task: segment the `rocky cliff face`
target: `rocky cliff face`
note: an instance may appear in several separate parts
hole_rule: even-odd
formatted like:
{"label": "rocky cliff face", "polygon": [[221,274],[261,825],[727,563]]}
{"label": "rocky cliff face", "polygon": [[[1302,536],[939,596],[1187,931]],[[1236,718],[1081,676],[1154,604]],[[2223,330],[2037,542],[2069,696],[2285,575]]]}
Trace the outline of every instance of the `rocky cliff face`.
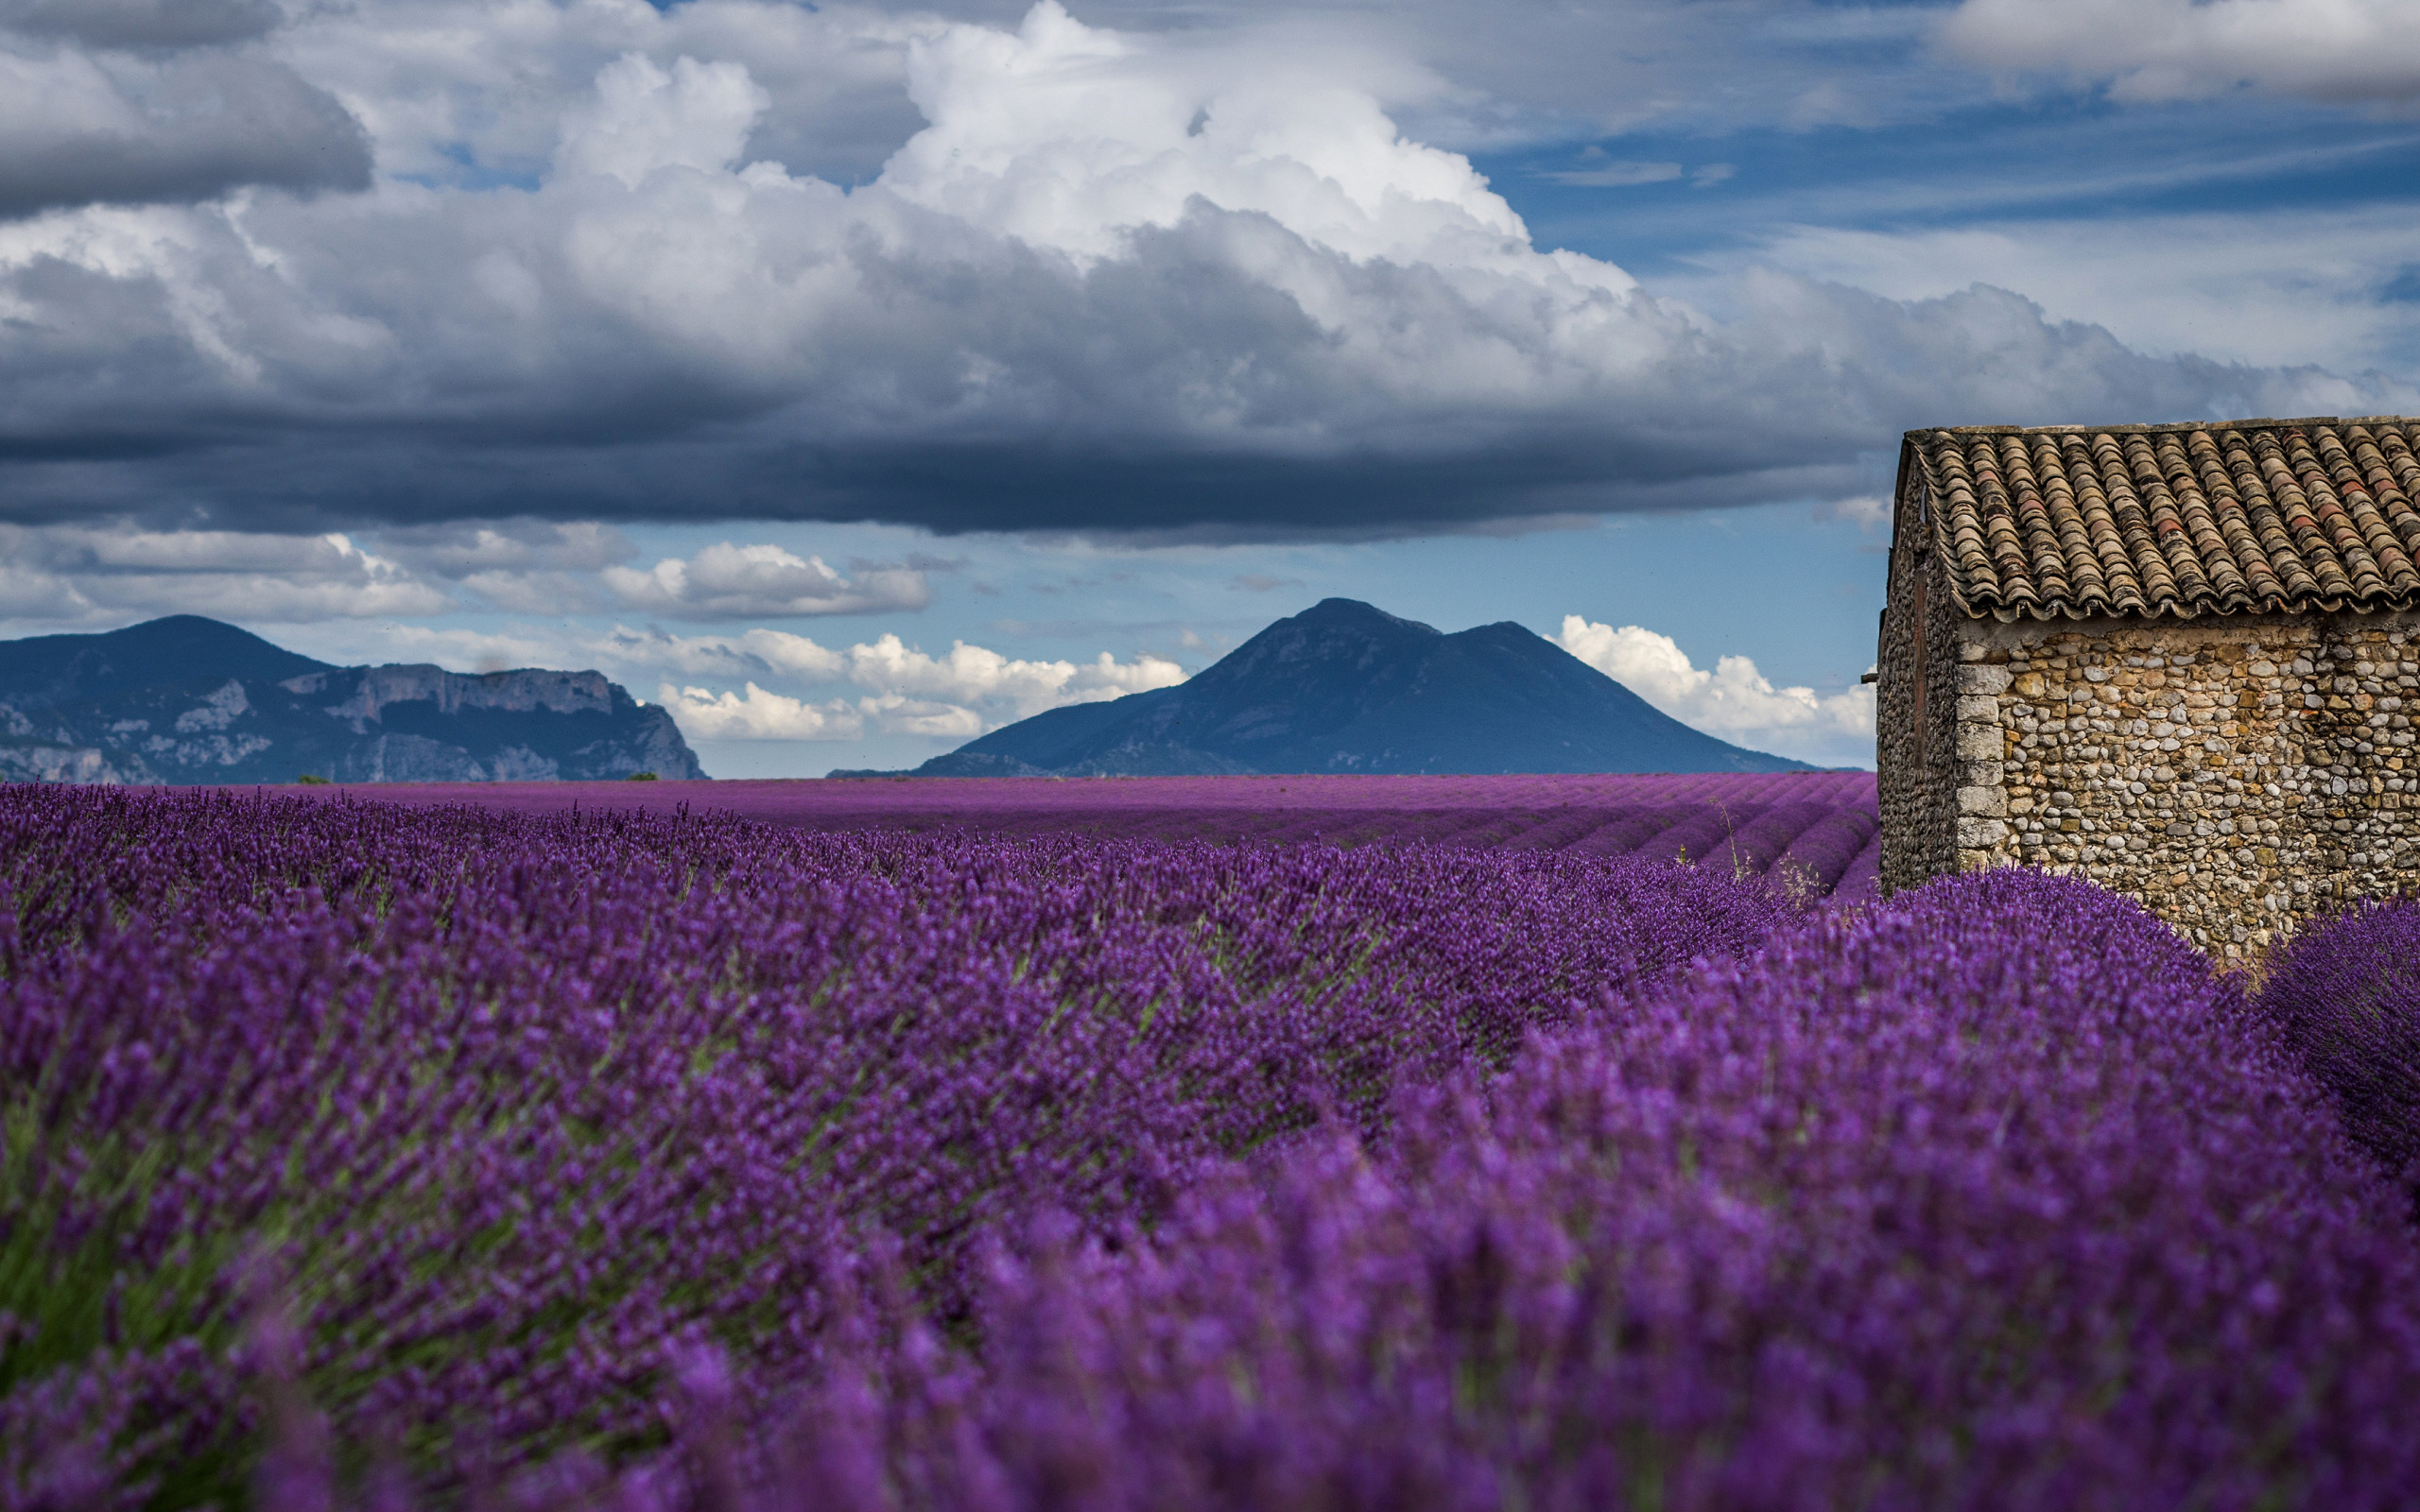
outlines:
{"label": "rocky cliff face", "polygon": [[641,770],[672,779],[705,776],[666,711],[640,704],[599,673],[535,669],[464,676],[426,664],[338,668],[296,656],[217,622],[181,616],[99,636],[59,636],[0,644],[0,780],[50,782],[280,784],[306,775],[345,782],[464,782],[622,778]]}

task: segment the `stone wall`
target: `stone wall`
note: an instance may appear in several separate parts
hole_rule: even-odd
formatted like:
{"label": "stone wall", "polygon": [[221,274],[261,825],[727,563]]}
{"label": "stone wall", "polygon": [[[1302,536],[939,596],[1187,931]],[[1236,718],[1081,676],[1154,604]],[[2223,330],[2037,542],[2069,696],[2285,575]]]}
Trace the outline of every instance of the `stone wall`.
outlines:
{"label": "stone wall", "polygon": [[1955,868],[1960,816],[1954,794],[1962,777],[1958,749],[1956,678],[1965,617],[1954,608],[1938,554],[1917,548],[1925,536],[1914,498],[1903,498],[1893,558],[1877,657],[1877,780],[1882,838],[1880,882],[1887,893]]}
{"label": "stone wall", "polygon": [[[1933,771],[1935,788],[1955,795],[1955,855],[1938,855],[1939,822],[1899,791],[1910,835],[1933,837],[1883,854],[1885,886],[1903,886],[1939,870],[2019,863],[2072,872],[2137,897],[2221,959],[2254,959],[2307,920],[2356,897],[2391,895],[2420,880],[2420,765],[2406,700],[2420,700],[2420,614],[2244,616],[2194,621],[1954,621],[1955,769]],[[1895,730],[1885,672],[1883,730]],[[1888,837],[1895,797],[1886,785],[1883,810]]]}

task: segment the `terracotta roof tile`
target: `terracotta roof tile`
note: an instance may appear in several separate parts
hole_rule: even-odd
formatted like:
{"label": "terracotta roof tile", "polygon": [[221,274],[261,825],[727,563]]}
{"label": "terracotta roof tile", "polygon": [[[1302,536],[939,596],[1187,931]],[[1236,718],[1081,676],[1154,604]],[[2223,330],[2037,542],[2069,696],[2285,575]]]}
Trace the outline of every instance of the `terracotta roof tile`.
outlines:
{"label": "terracotta roof tile", "polygon": [[2420,421],[2396,417],[2326,418],[2174,425],[1951,428],[1909,432],[1901,485],[1927,489],[1931,539],[1948,565],[1953,593],[1969,614],[2000,616],[2179,615],[2420,608]]}

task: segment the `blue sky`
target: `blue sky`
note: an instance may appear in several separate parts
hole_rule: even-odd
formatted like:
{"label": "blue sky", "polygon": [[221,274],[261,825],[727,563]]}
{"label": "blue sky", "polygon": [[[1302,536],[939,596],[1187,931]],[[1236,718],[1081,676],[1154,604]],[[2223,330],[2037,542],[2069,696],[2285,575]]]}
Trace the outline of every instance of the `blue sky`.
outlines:
{"label": "blue sky", "polygon": [[760,0],[399,0],[363,9],[262,0],[0,0],[0,635],[105,628],[170,611],[213,613],[328,660],[596,666],[675,712],[717,776],[908,765],[1016,716],[1189,676],[1275,617],[1343,594],[1448,628],[1517,620],[1724,738],[1834,765],[1871,763],[1870,664],[1898,433],[1912,424],[2124,421],[2420,409],[2420,10],[2386,0],[1992,0],[1875,6],[1709,0],[1602,5],[801,7]]}

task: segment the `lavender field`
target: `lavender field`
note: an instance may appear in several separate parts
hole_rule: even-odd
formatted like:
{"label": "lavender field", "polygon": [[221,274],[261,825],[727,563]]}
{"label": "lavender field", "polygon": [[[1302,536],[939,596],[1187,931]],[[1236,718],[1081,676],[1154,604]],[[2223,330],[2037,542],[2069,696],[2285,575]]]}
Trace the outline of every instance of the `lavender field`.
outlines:
{"label": "lavender field", "polygon": [[[1491,815],[1427,845],[1235,843],[1268,832],[1145,816],[1284,810],[1146,793],[1099,833],[1028,833],[998,799],[937,806],[927,831],[863,827],[843,802],[767,825],[654,789],[480,806],[195,792],[0,787],[0,1501],[12,1507],[1266,1508],[2398,1507],[2420,1480],[2420,1239],[2411,1228],[2420,1017],[2409,964],[2420,909],[2379,905],[2306,937],[2254,996],[2132,904],[2074,882],[2014,872],[1949,880],[1885,901],[1845,896],[1865,844],[1851,775],[1828,797],[1801,779],[1644,780],[1523,829],[1489,827],[1556,804],[1487,779],[1454,801],[1322,786],[1299,811]],[[1716,804],[1737,814],[1716,850],[1615,839],[1582,814]]]}
{"label": "lavender field", "polygon": [[[1413,776],[775,781],[699,782],[435,784],[373,790],[380,799],[422,805],[469,803],[524,813],[556,813],[582,804],[666,814],[687,809],[817,831],[966,832],[1007,836],[1055,834],[1165,841],[1436,845],[1465,849],[1550,850],[1704,863],[1735,875],[1762,875],[1778,868],[1814,894],[1857,901],[1873,892],[1880,862],[1876,785],[1872,773],[1843,771],[1770,774]],[[329,789],[298,788],[298,796],[338,797]]]}

